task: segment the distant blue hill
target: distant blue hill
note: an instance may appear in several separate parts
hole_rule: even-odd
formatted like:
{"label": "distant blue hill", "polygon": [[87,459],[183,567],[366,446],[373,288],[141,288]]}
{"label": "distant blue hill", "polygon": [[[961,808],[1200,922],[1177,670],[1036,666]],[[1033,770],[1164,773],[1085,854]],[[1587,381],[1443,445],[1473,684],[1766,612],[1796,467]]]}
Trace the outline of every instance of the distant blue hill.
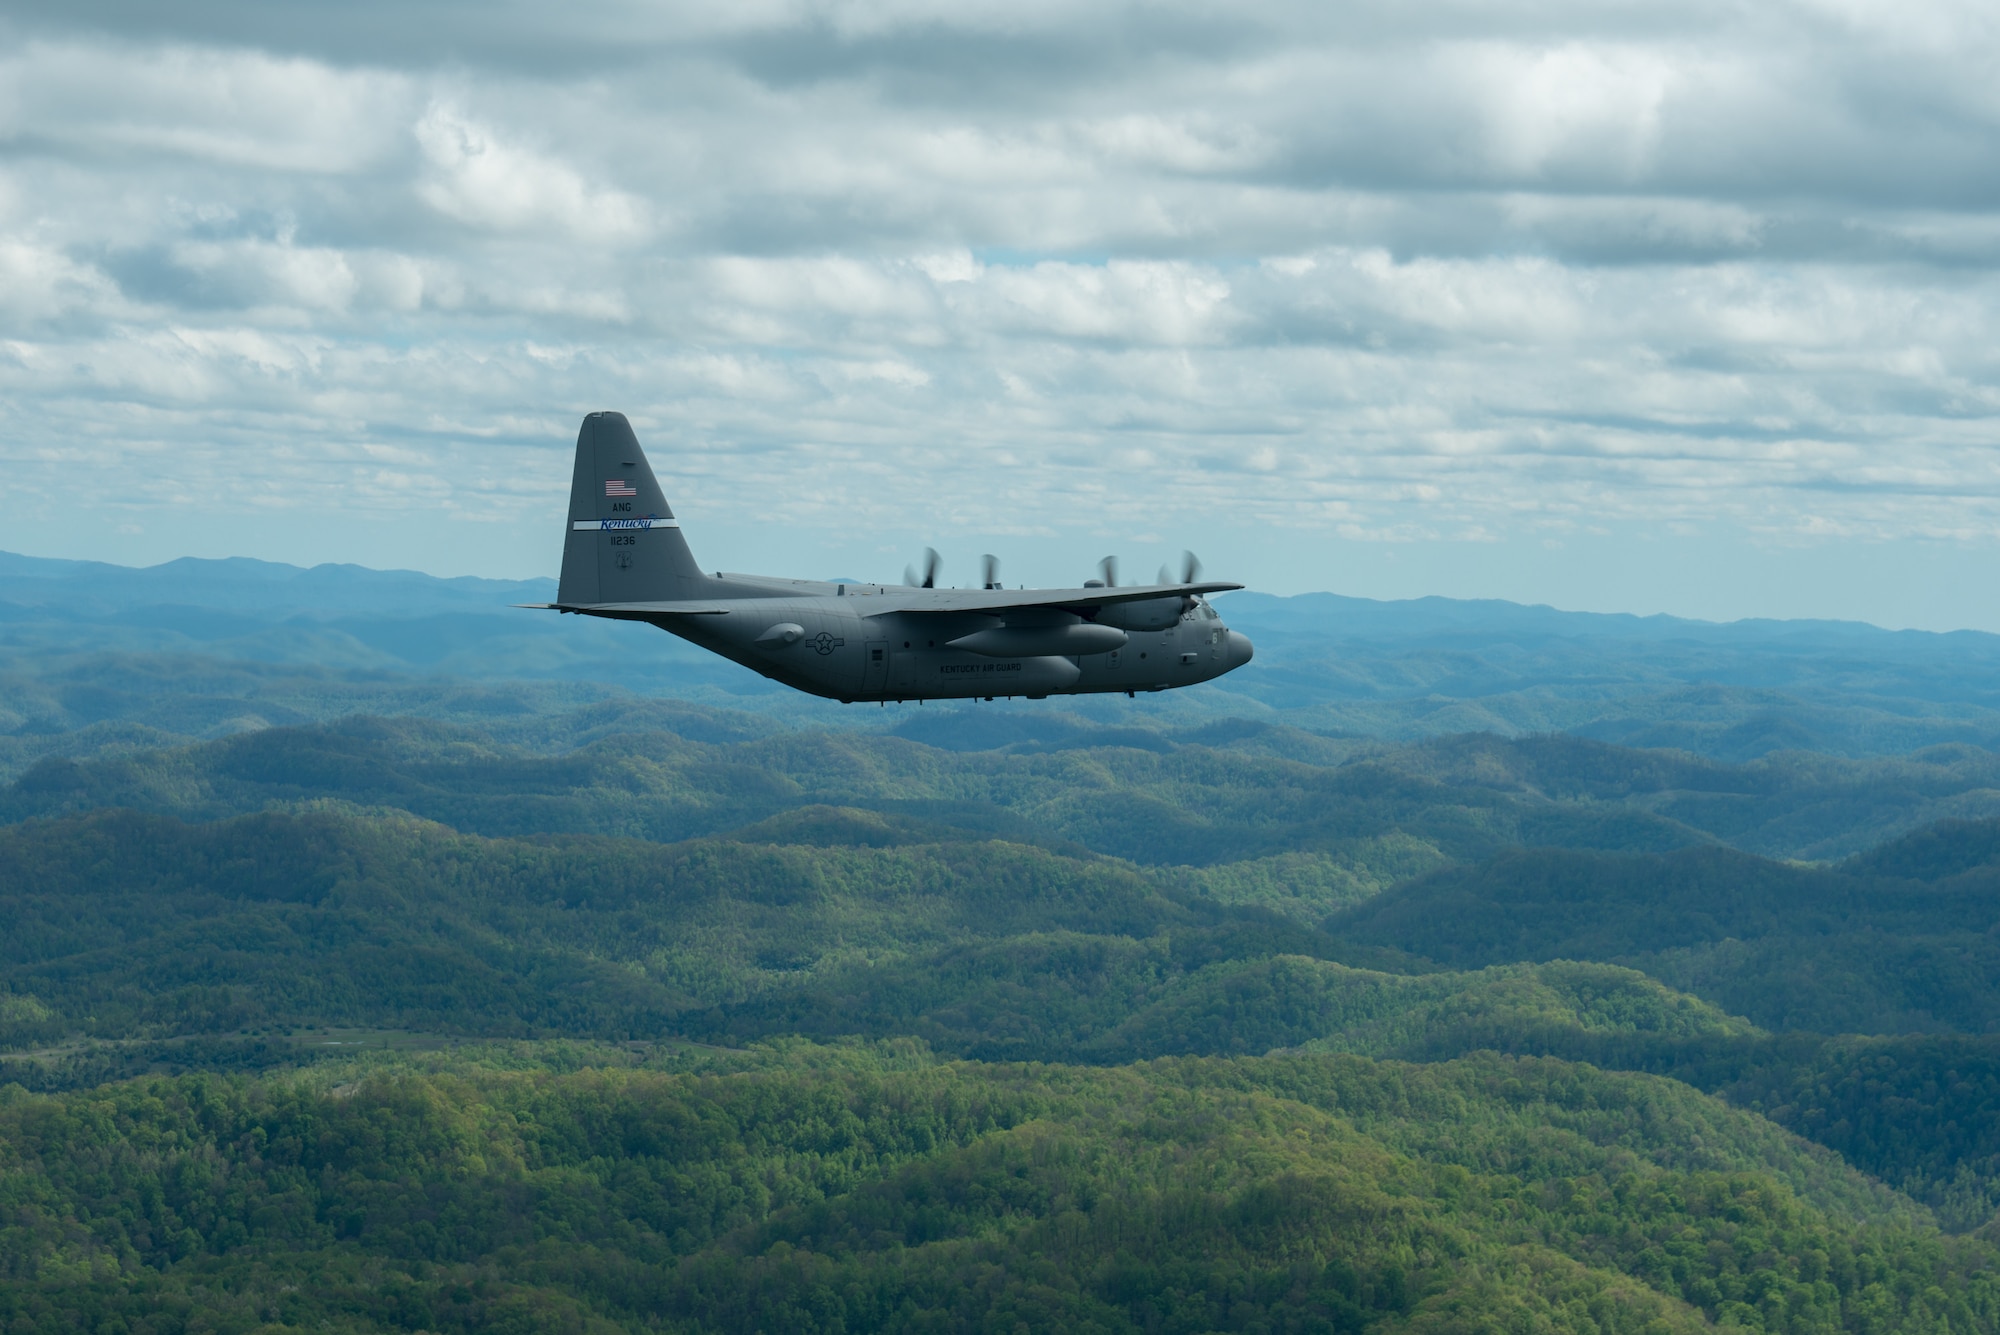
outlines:
{"label": "distant blue hill", "polygon": [[1656,614],[1578,612],[1492,599],[1467,600],[1438,597],[1382,601],[1323,592],[1281,597],[1246,591],[1226,596],[1233,624],[1253,619],[1270,630],[1332,636],[1360,641],[1540,636],[1661,642],[1692,641],[1737,645],[1799,645],[1818,653],[1833,644],[1867,648],[1871,652],[1904,652],[1918,655],[1970,651],[2000,659],[2000,635],[1977,631],[1935,632],[1887,629],[1856,621],[1756,619],[1715,622]]}
{"label": "distant blue hill", "polygon": [[[329,563],[308,568],[250,558],[182,558],[148,568],[0,553],[0,605],[9,605],[10,620],[26,609],[108,618],[144,609],[181,608],[245,613],[264,622],[302,617],[326,619],[357,613],[394,620],[451,611],[516,616],[511,604],[552,601],[557,586],[553,578],[510,581],[468,577],[443,578],[418,572]],[[1878,653],[1921,655],[1973,652],[2000,660],[2000,635],[1977,632],[1890,631],[1863,622],[1755,619],[1721,623],[1659,615],[1577,612],[1491,599],[1466,600],[1437,597],[1383,601],[1324,592],[1282,597],[1247,591],[1225,596],[1232,623],[1286,637],[1296,635],[1371,643],[1469,641],[1546,637],[1797,646],[1813,653],[1837,644]],[[162,612],[159,625],[174,620]]]}
{"label": "distant blue hill", "polygon": [[140,569],[99,562],[36,558],[0,551],[0,602],[22,607],[67,608],[95,614],[115,613],[154,603],[285,616],[362,612],[390,616],[439,611],[502,610],[510,603],[552,600],[556,585],[553,579],[502,581],[470,577],[442,578],[407,570],[378,570],[351,564],[324,564],[308,568],[244,557],[217,559],[184,558]]}
{"label": "distant blue hill", "polygon": [[[1630,745],[1679,747],[1739,761],[1785,748],[1871,756],[1948,743],[2000,746],[2000,634],[1893,631],[1853,622],[1756,620],[1716,623],[1671,617],[1572,612],[1495,600],[1367,600],[1323,592],[1284,598],[1244,591],[1221,600],[1227,619],[1258,643],[1257,662],[1217,684],[1140,702],[1086,699],[1048,707],[1096,726],[1238,715],[1280,721],[1325,734],[1401,738],[1469,731],[1566,731]],[[555,581],[454,578],[333,564],[305,568],[247,558],[181,559],[145,569],[0,553],[0,672],[41,678],[57,668],[85,673],[91,656],[162,654],[348,674],[496,682],[596,683],[635,692],[817,718],[859,718],[797,697],[750,673],[646,628],[517,609],[509,604],[551,600]],[[949,733],[952,707],[933,707],[923,720],[903,720],[926,734]]]}
{"label": "distant blue hill", "polygon": [[68,651],[185,652],[340,669],[441,673],[481,680],[522,678],[601,681],[655,688],[658,665],[694,666],[708,659],[665,635],[509,606],[553,600],[554,580],[501,581],[332,564],[306,568],[248,558],[182,559],[147,568],[0,554],[0,646]]}

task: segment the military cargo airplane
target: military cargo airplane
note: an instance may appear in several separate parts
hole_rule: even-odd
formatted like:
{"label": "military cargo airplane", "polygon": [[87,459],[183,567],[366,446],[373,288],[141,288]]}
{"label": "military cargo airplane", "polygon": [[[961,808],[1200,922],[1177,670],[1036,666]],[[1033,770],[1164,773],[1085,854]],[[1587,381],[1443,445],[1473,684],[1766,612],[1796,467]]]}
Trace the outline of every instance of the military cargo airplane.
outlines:
{"label": "military cargo airplane", "polygon": [[772,578],[701,571],[625,416],[601,411],[585,417],[578,438],[557,602],[530,607],[651,624],[795,689],[848,703],[1124,692],[1154,692],[1211,680],[1252,660],[1251,642],[1225,626],[1203,595],[1241,588],[1239,584],[1197,581],[1198,567],[1190,555],[1181,581],[1120,588],[1108,557],[1101,578],[1071,589],[1009,590],[1001,588],[991,556],[980,589],[938,589],[936,553],[901,586]]}

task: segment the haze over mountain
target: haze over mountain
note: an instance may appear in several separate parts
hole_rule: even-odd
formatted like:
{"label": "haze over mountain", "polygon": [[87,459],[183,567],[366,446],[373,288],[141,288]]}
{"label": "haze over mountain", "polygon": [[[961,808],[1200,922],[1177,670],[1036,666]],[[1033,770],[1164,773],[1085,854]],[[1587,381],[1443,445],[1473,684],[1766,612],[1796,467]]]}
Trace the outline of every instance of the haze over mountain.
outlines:
{"label": "haze over mountain", "polygon": [[[1747,621],[1723,624],[1432,598],[1386,603],[1322,593],[1282,599],[1245,591],[1222,600],[1228,617],[1258,643],[1258,670],[1200,691],[1135,702],[1066,702],[1038,713],[1101,723],[1251,717],[1335,735],[1403,739],[1477,729],[1511,735],[1550,730],[1741,760],[1795,747],[1850,756],[1893,754],[1947,742],[1991,743],[2000,736],[2000,635],[1884,631],[1857,623]],[[80,724],[135,721],[196,737],[224,728],[328,718],[392,698],[437,697],[440,680],[480,684],[479,710],[542,709],[619,689],[756,711],[823,726],[929,726],[802,698],[654,630],[513,609],[508,604],[549,600],[552,581],[441,580],[413,572],[188,559],[145,569],[0,555],[0,670],[19,683],[6,707],[14,738],[60,734]],[[163,706],[143,657],[163,654],[209,660],[206,714],[185,699]],[[989,712],[968,736],[1053,724],[995,723]]]}

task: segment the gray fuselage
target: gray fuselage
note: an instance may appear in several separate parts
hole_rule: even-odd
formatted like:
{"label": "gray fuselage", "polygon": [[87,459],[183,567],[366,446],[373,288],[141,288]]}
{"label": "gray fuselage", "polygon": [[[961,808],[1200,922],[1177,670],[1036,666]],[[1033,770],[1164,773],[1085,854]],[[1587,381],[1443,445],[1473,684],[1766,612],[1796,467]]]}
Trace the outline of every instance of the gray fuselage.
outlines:
{"label": "gray fuselage", "polygon": [[754,596],[708,600],[712,614],[645,620],[774,680],[811,694],[846,701],[903,701],[1166,690],[1210,680],[1250,661],[1252,649],[1248,638],[1229,630],[1205,598],[1151,599],[1168,607],[1138,606],[1154,614],[1127,630],[1125,643],[1107,652],[1068,654],[991,654],[948,647],[950,641],[1004,625],[1002,618],[977,613],[899,612],[893,609],[905,591],[891,585],[801,585],[789,596],[752,577],[720,576],[717,587]]}
{"label": "gray fuselage", "polygon": [[895,701],[1167,690],[1209,680],[1251,661],[1250,641],[1225,627],[1204,595],[1242,587],[1228,582],[1200,582],[1193,559],[1181,583],[1114,588],[1105,579],[1069,589],[1006,590],[990,570],[982,587],[971,590],[932,588],[934,569],[914,588],[709,573],[699,566],[626,417],[599,411],[585,417],[577,441],[557,603],[535,605],[566,613],[647,622],[795,689],[842,701]]}

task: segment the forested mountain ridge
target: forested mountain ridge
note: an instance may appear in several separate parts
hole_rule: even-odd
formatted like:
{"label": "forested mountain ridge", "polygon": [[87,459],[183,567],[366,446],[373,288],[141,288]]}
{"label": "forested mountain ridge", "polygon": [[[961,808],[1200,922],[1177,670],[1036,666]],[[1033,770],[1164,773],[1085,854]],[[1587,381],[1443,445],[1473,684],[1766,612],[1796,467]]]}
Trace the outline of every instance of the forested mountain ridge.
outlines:
{"label": "forested mountain ridge", "polygon": [[362,717],[313,727],[267,729],[189,746],[129,750],[81,761],[46,757],[0,791],[0,820],[127,805],[201,820],[321,797],[398,808],[472,832],[499,835],[590,832],[673,840],[723,832],[808,804],[860,807],[1017,841],[1064,840],[1145,864],[1212,864],[1301,852],[1339,853],[1348,843],[1401,833],[1458,862],[1524,844],[1658,852],[1716,840],[1768,856],[1821,859],[1847,855],[1936,820],[2000,816],[2000,755],[1957,746],[1872,762],[1787,754],[1739,766],[1564,737],[1438,739],[1405,747],[1318,738],[1281,725],[1225,720],[1179,731],[1066,730],[1058,743],[1021,743],[1002,750],[948,750],[893,736],[823,731],[772,733],[745,715],[598,704],[564,718],[500,726]]}
{"label": "forested mountain ridge", "polygon": [[1397,949],[1462,968],[1513,960],[1584,958],[1629,964],[1772,1028],[1829,1032],[2000,1031],[2000,863],[2000,822],[1945,823],[1833,867],[1796,867],[1713,846],[1658,854],[1602,854],[1579,850],[1537,849],[1509,852],[1477,865],[1439,870],[1401,884],[1328,919],[1326,930],[1346,940]]}
{"label": "forested mountain ridge", "polygon": [[[463,1035],[681,1039],[733,1045],[779,1035],[919,1037],[941,1052],[980,1059],[1112,1063],[1179,1054],[1244,1054],[1301,1046],[1435,1061],[1486,1048],[1548,1054],[1666,1074],[1752,1102],[1805,1134],[1833,1139],[1969,1228],[2000,1207],[2000,1146],[1990,1135],[1887,1138],[1834,1062],[1825,1094],[1793,1077],[1838,1051],[1861,1067],[1886,1061],[1924,1089],[1941,1129],[1984,1116],[2000,1054],[1992,1038],[1842,1049],[1761,1030],[1615,964],[1443,965],[1206,894],[1187,872],[956,834],[941,843],[871,813],[819,808],[755,830],[757,842],[715,837],[671,845],[596,836],[491,840],[414,820],[339,810],[264,813],[197,825],[114,810],[0,830],[0,960],[12,997],[0,1043],[46,1055],[0,1059],[5,1077],[53,1088],[157,1063],[264,1064],[310,1058],[326,1026]],[[1821,1004],[1889,993],[1902,982],[1879,935],[1870,938],[1876,986],[1826,979]],[[1789,1006],[1815,994],[1785,975],[1769,995]],[[1610,930],[1625,930],[1626,901],[1610,897]],[[1770,876],[1838,876],[1762,863]],[[1468,869],[1488,876],[1528,853]],[[1976,843],[1990,832],[1968,825],[1956,837]],[[1432,883],[1421,877],[1371,903]],[[1991,982],[1966,1003],[1990,1005]]]}
{"label": "forested mountain ridge", "polygon": [[632,626],[565,641],[532,616],[479,605],[495,589],[394,574],[199,566],[137,583],[102,569],[65,621],[62,573],[0,564],[0,1320],[9,1329],[940,1329],[1547,1331],[2000,1331],[2000,956],[2000,761],[1988,637],[1909,637],[1844,626],[1706,626],[1466,604],[1243,599],[1261,674],[1241,692],[1075,705],[835,712],[781,699]]}
{"label": "forested mountain ridge", "polygon": [[[1635,753],[1575,739],[1446,739],[1321,765],[1266,753],[1269,729],[1246,728],[1161,750],[1097,746],[1027,754],[945,751],[894,738],[816,732],[709,742],[617,725],[575,752],[536,755],[449,724],[358,720],[328,727],[266,731],[187,748],[78,762],[46,761],[0,795],[0,810],[18,816],[115,804],[207,819],[254,811],[311,811],[330,801],[364,810],[399,809],[487,835],[585,834],[680,844],[692,836],[725,850],[764,846],[873,849],[978,845],[970,857],[1011,859],[1043,847],[1068,879],[1108,855],[1144,874],[1151,893],[1214,910],[1266,909],[1311,932],[1324,920],[1347,951],[1374,947],[1459,967],[1572,957],[1632,965],[1769,1027],[1839,1032],[1986,1031],[2000,1024],[1994,977],[1995,874],[1980,871],[1992,825],[1950,821],[1837,867],[1799,868],[1727,849],[1709,832],[1645,809],[1644,802],[1769,836],[1782,828],[1829,843],[1817,821],[1834,820],[1920,769],[1936,793],[1985,780],[1988,761],[1955,753],[1893,764],[1799,760],[1732,767],[1675,754]],[[1917,857],[1955,869],[1955,877],[1903,885]],[[1069,920],[1001,917],[1027,931],[1070,930]],[[745,961],[716,958],[699,970],[734,977]],[[790,946],[764,949],[767,960],[819,957]],[[898,941],[898,951],[951,940]],[[598,852],[564,854],[587,865]]]}
{"label": "forested mountain ridge", "polygon": [[796,985],[817,971],[966,943],[1077,933],[1109,941],[1161,941],[1187,967],[1234,954],[1290,952],[1371,962],[1389,959],[1254,908],[1224,905],[1121,862],[990,840],[822,846],[698,840],[672,846],[595,836],[492,841],[412,820],[336,812],[252,815],[194,827],[134,812],[111,811],[0,830],[0,949],[13,989],[65,1017],[21,1022],[49,1040],[62,1024],[107,1037],[143,1037],[319,1022],[522,1035],[568,1033],[611,1038],[651,1036],[673,1015]]}
{"label": "forested mountain ridge", "polygon": [[135,1082],[94,1096],[0,1102],[11,1259],[0,1302],[12,1330],[185,1319],[373,1329],[864,1329],[1200,1329],[1699,1331],[1714,1322],[1780,1331],[2000,1328],[2000,1258],[1990,1246],[1930,1234],[1887,1192],[1673,1082],[1542,1060],[1479,1059],[1418,1068],[1336,1056],[1181,1062],[1113,1069],[926,1064],[909,1053],[791,1049],[661,1071],[506,1072],[460,1062],[437,1072]]}

